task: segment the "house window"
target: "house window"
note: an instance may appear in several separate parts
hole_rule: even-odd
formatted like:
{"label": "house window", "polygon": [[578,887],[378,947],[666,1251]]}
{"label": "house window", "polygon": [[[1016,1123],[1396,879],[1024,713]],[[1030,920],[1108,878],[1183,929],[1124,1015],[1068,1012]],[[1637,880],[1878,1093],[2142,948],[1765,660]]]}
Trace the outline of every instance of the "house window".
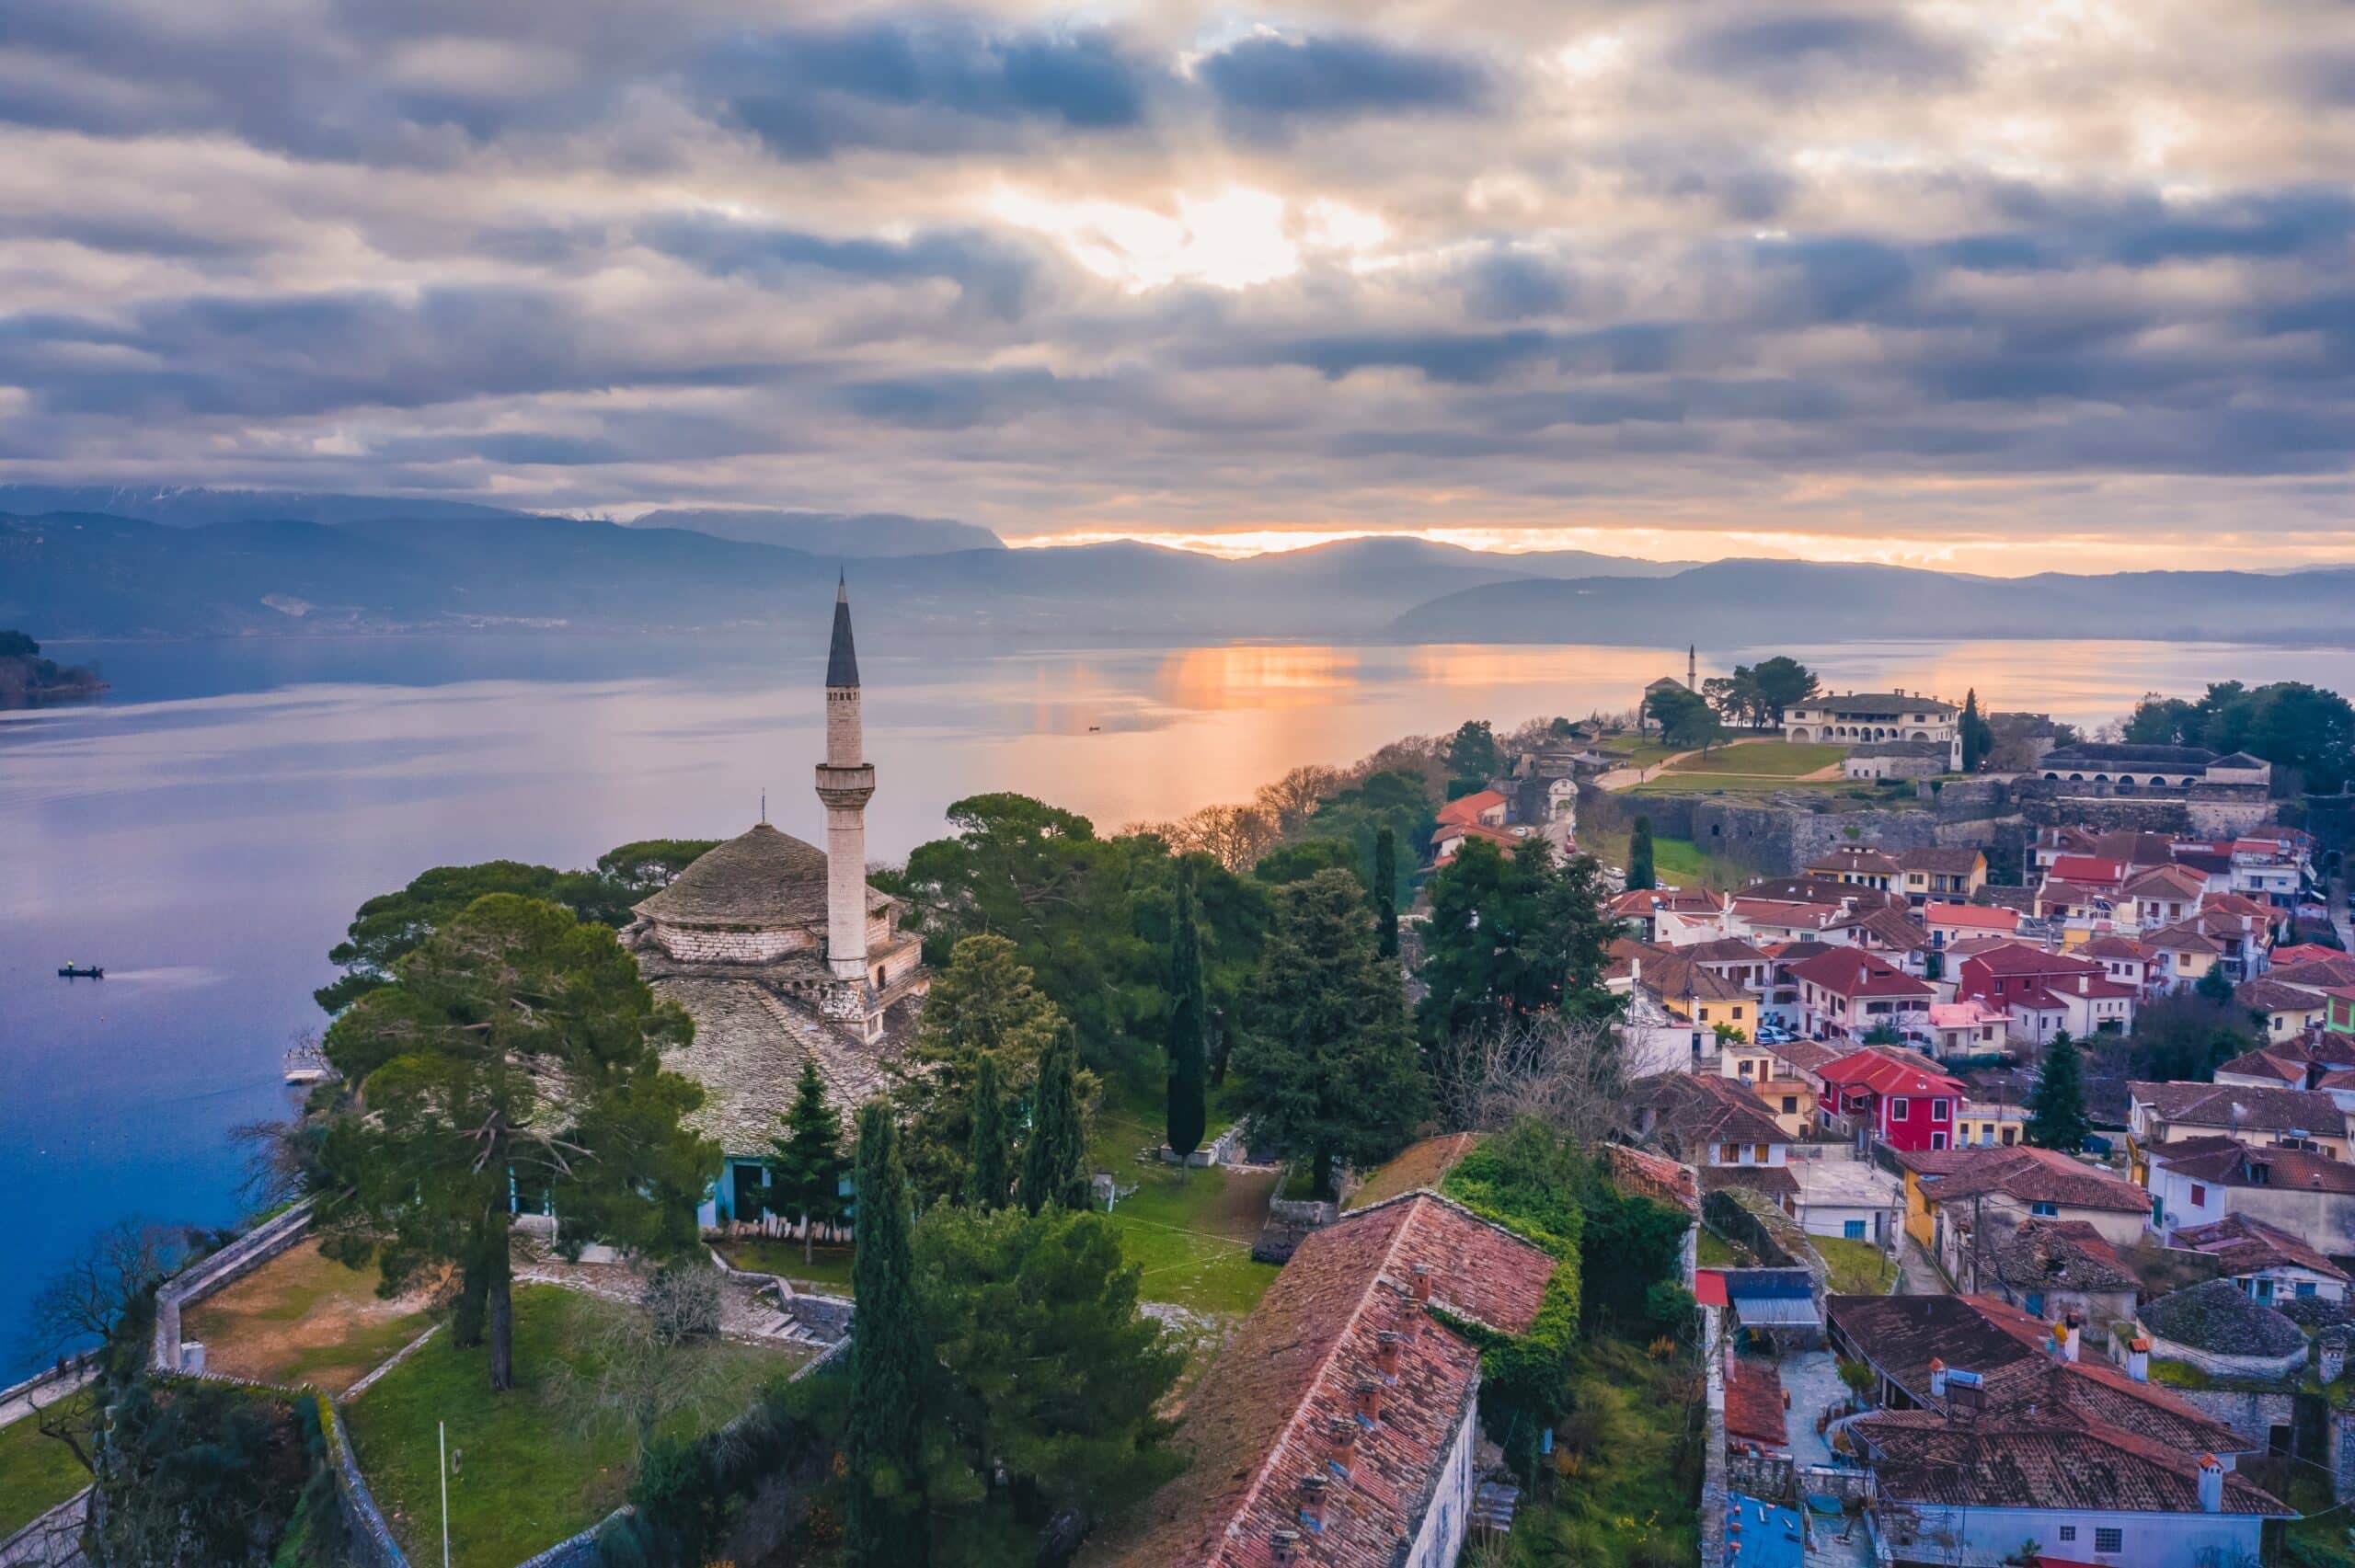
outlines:
{"label": "house window", "polygon": [[1768,1145],[1762,1143],[1753,1146],[1753,1157],[1754,1162],[1763,1165],[1769,1163]]}
{"label": "house window", "polygon": [[1903,1121],[1908,1119],[1909,1099],[1899,1097],[1890,1100],[1890,1119],[1893,1121]]}
{"label": "house window", "polygon": [[2042,1218],[2055,1218],[2058,1214],[2058,1205],[2049,1202],[2032,1202],[2030,1207],[2032,1216]]}
{"label": "house window", "polygon": [[2118,1527],[2097,1527],[2095,1532],[2095,1551],[2098,1553],[2115,1553],[2122,1551],[2122,1528]]}
{"label": "house window", "polygon": [[1784,1095],[1781,1101],[1781,1111],[1786,1114],[1795,1114],[1798,1110],[1798,1097],[1794,1095]]}
{"label": "house window", "polygon": [[2317,1285],[2312,1281],[2298,1281],[2295,1286],[2295,1295],[2300,1298],[2311,1298],[2317,1294]]}
{"label": "house window", "polygon": [[2077,1528],[2074,1525],[2063,1525],[2059,1528],[2059,1539],[2064,1542],[2074,1542],[2077,1533]]}
{"label": "house window", "polygon": [[2204,1185],[2200,1184],[2193,1184],[2189,1190],[2189,1203],[2195,1208],[2203,1208],[2207,1203],[2207,1194]]}
{"label": "house window", "polygon": [[1931,1146],[1934,1150],[1946,1149],[1948,1145],[1948,1136],[1944,1130],[1936,1130],[1931,1135]]}
{"label": "house window", "polygon": [[1718,1155],[1718,1164],[1732,1164],[1738,1162],[1739,1157],[1737,1146],[1728,1143],[1719,1145]]}
{"label": "house window", "polygon": [[1858,1219],[1843,1221],[1843,1238],[1849,1240],[1863,1240],[1866,1235],[1866,1222]]}
{"label": "house window", "polygon": [[1950,1102],[1942,1098],[1936,1098],[1932,1101],[1931,1118],[1935,1121],[1943,1121],[1947,1119],[1950,1114]]}
{"label": "house window", "polygon": [[2030,1315],[2040,1317],[2043,1312],[2043,1295],[2039,1292],[2027,1294],[2024,1304],[2025,1309]]}

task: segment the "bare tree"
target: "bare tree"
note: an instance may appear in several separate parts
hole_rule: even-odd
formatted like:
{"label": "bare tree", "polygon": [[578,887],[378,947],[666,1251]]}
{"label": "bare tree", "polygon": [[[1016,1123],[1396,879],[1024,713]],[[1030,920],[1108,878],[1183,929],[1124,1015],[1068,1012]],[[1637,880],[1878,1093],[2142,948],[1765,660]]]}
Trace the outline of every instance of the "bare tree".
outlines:
{"label": "bare tree", "polygon": [[1276,781],[1261,787],[1253,799],[1255,807],[1273,819],[1278,834],[1288,836],[1298,832],[1321,801],[1346,786],[1346,775],[1339,769],[1318,765],[1297,767]]}
{"label": "bare tree", "polygon": [[[142,1304],[146,1296],[187,1261],[192,1247],[187,1229],[127,1218],[95,1231],[40,1290],[32,1302],[24,1346],[25,1359],[63,1363],[67,1357],[102,1348],[120,1324]],[[95,1471],[95,1416],[85,1401],[68,1399],[43,1405],[36,1413],[39,1432],[64,1445],[85,1470]]]}
{"label": "bare tree", "polygon": [[714,1391],[719,1369],[704,1345],[718,1333],[721,1319],[720,1281],[715,1270],[681,1264],[659,1269],[646,1278],[636,1307],[613,1315],[594,1337],[588,1372],[564,1370],[558,1398],[587,1419],[615,1422],[629,1430],[642,1457],[661,1426],[673,1413],[698,1402]]}
{"label": "bare tree", "polygon": [[1180,853],[1200,852],[1209,853],[1231,871],[1244,872],[1278,841],[1279,832],[1275,817],[1258,807],[1249,805],[1224,805],[1203,807],[1180,821],[1158,828],[1172,848]]}
{"label": "bare tree", "polygon": [[1456,1082],[1442,1087],[1456,1125],[1477,1129],[1499,1129],[1524,1117],[1534,1117],[1586,1145],[1601,1141],[1618,1127],[1627,1084],[1623,1050],[1613,1023],[1570,1019],[1547,1013],[1514,1017],[1473,1032],[1458,1043]]}

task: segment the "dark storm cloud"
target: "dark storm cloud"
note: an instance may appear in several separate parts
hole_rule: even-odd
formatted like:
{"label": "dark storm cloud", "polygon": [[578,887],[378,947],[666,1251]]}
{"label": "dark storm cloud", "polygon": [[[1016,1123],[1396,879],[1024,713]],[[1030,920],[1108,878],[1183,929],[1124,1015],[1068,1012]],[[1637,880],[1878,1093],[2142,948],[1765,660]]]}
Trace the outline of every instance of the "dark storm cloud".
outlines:
{"label": "dark storm cloud", "polygon": [[831,238],[785,227],[750,223],[712,215],[682,214],[653,221],[637,231],[640,243],[717,276],[745,276],[774,286],[816,272],[892,283],[928,279],[947,280],[1000,316],[1017,315],[1044,265],[1039,250],[1006,235],[978,230],[925,233],[905,240]]}
{"label": "dark storm cloud", "polygon": [[1100,30],[996,32],[970,22],[906,23],[879,21],[847,29],[738,35],[710,52],[697,73],[704,87],[717,95],[728,116],[787,158],[815,160],[853,146],[876,145],[948,151],[962,123],[1031,124],[1074,132],[1112,131],[1136,125],[1167,69],[1134,56],[1111,34]]}
{"label": "dark storm cloud", "polygon": [[1448,55],[1404,49],[1369,39],[1339,35],[1292,38],[1260,34],[1239,40],[1204,58],[1196,70],[1222,107],[1241,120],[1270,123],[1414,111],[1468,111],[1480,106],[1490,95],[1488,73],[1472,62]]}
{"label": "dark storm cloud", "polygon": [[1800,11],[1777,13],[1738,7],[1733,19],[1713,25],[1688,36],[1671,53],[1678,67],[1725,80],[1741,82],[1778,96],[1798,97],[1869,80],[1899,86],[1940,86],[1959,82],[1970,71],[1966,52],[1890,9],[1864,12]]}

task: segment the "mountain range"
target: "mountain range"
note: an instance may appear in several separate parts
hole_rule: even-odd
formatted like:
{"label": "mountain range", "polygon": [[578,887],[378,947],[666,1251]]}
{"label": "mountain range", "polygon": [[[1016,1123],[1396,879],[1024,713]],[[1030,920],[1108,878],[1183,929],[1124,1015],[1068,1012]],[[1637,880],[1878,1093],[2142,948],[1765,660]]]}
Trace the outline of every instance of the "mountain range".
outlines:
{"label": "mountain range", "polygon": [[0,486],[0,508],[63,498],[86,505],[0,514],[0,623],[44,638],[551,627],[685,631],[792,624],[849,568],[864,631],[1157,642],[1292,637],[1365,641],[1760,645],[1976,636],[2355,640],[2355,567],[2292,573],[2146,572],[1999,579],[1890,567],[1776,560],[1653,562],[1569,551],[1504,555],[1407,537],[1373,536],[1235,561],[1132,542],[1014,550],[982,529],[944,520],[782,510],[656,513],[626,524],[396,498],[182,489]]}

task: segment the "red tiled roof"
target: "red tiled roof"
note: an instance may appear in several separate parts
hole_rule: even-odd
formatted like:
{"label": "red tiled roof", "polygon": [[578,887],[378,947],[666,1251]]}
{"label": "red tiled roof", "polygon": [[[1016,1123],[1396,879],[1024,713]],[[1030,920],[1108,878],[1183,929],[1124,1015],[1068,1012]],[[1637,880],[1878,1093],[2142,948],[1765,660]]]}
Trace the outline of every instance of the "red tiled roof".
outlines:
{"label": "red tiled roof", "polygon": [[1778,1370],[1770,1359],[1728,1355],[1725,1364],[1725,1421],[1729,1441],[1749,1442],[1777,1448],[1788,1446],[1783,1391]]}
{"label": "red tiled roof", "polygon": [[1937,991],[1930,983],[1911,977],[1878,957],[1855,947],[1837,947],[1789,967],[1795,978],[1844,997],[1934,997]]}
{"label": "red tiled roof", "polygon": [[2147,962],[2151,955],[2139,943],[2128,938],[2113,934],[2104,934],[2092,937],[2074,951],[2085,957]]}
{"label": "red tiled roof", "polygon": [[2133,1183],[2100,1171],[2062,1152],[2012,1145],[1996,1148],[1893,1151],[1898,1162],[1926,1180],[1923,1190],[1931,1200],[1940,1202],[1997,1192],[2023,1203],[2051,1203],[2062,1207],[2136,1213],[2148,1211],[2150,1196]]}
{"label": "red tiled roof", "polygon": [[1723,1309],[1729,1307],[1729,1297],[1723,1272],[1717,1269],[1695,1269],[1694,1298],[1699,1304]]}
{"label": "red tiled roof", "polygon": [[1622,1192],[1649,1197],[1697,1213],[1699,1206],[1699,1190],[1692,1169],[1666,1156],[1614,1143],[1604,1145],[1605,1159],[1614,1180]]}
{"label": "red tiled roof", "polygon": [[1705,888],[1657,888],[1628,890],[1614,897],[1607,906],[1615,917],[1627,918],[1649,914],[1656,909],[1683,913],[1714,913],[1724,908],[1726,900],[1715,891]]}
{"label": "red tiled roof", "polygon": [[1407,1299],[1415,1264],[1433,1269],[1433,1305],[1507,1333],[1522,1333],[1534,1317],[1556,1263],[1548,1254],[1438,1196],[1419,1192],[1360,1211],[1311,1233],[1189,1398],[1179,1438],[1196,1462],[1151,1500],[1134,1530],[1090,1555],[1091,1562],[1155,1567],[1258,1568],[1270,1562],[1273,1531],[1298,1528],[1298,1482],[1305,1475],[1331,1476],[1330,1423],[1351,1421],[1357,1383],[1374,1376],[1381,1333],[1407,1333],[1396,1382],[1380,1385],[1381,1418],[1358,1431],[1348,1481],[1329,1486],[1325,1528],[1315,1536],[1315,1562],[1348,1568],[1388,1568],[1414,1537],[1476,1387],[1480,1352]]}
{"label": "red tiled roof", "polygon": [[[2149,1150],[2149,1159],[2185,1177],[2232,1187],[2265,1187],[2355,1196],[2355,1164],[2303,1150],[2277,1148],[2252,1150],[2228,1137],[2217,1135],[2154,1147]],[[2264,1180],[2257,1181],[2251,1171],[2254,1166],[2264,1166]]]}
{"label": "red tiled roof", "polygon": [[2150,1105],[2161,1120],[2174,1125],[2277,1132],[2303,1132],[2332,1137],[2345,1136],[2347,1116],[2328,1094],[2316,1091],[2206,1082],[2158,1082],[2130,1081],[2127,1086],[2131,1101]]}
{"label": "red tiled roof", "polygon": [[1972,954],[1969,961],[1982,967],[1990,976],[2067,975],[2098,973],[2099,967],[2084,959],[2063,954],[2050,952],[2026,944],[2015,943]]}
{"label": "red tiled roof", "polygon": [[2055,857],[2048,870],[2048,878],[2067,882],[2116,885],[2124,879],[2128,867],[2118,860],[2081,854],[2062,854]]}
{"label": "red tiled roof", "polygon": [[2170,864],[2153,867],[2134,876],[2123,889],[2126,894],[2140,898],[2188,899],[2198,898],[2205,886],[2205,878],[2190,869]]}
{"label": "red tiled roof", "polygon": [[1966,1086],[1958,1079],[1931,1070],[1917,1058],[1883,1047],[1866,1047],[1821,1068],[1817,1073],[1826,1083],[1852,1087],[1861,1086],[1878,1094],[1941,1094],[1961,1097]]}
{"label": "red tiled roof", "polygon": [[1440,807],[1436,814],[1437,820],[1443,824],[1471,824],[1484,811],[1509,805],[1507,797],[1499,792],[1485,789],[1447,803]]}
{"label": "red tiled roof", "polygon": [[[1933,1411],[1878,1412],[1861,1418],[1847,1428],[1867,1446],[1878,1495],[1888,1502],[1950,1508],[1988,1507],[2085,1511],[2200,1514],[2198,1456],[2104,1423],[2062,1425],[2026,1413],[1955,1425]],[[2234,1471],[2223,1472],[2223,1514],[2292,1518],[2295,1513]]]}
{"label": "red tiled roof", "polygon": [[2016,932],[2021,917],[2018,911],[1992,906],[1932,902],[1924,910],[1924,922],[1932,926],[1939,925]]}
{"label": "red tiled roof", "polygon": [[2346,961],[2349,956],[2338,950],[2316,944],[2307,943],[2275,947],[2272,951],[2272,963],[2277,969],[2284,966],[2314,961]]}
{"label": "red tiled roof", "polygon": [[2254,1273],[2275,1267],[2298,1267],[2343,1283],[2350,1277],[2326,1256],[2300,1238],[2249,1217],[2236,1214],[2206,1225],[2177,1230],[2172,1245],[2190,1248],[2217,1258],[2228,1274]]}

